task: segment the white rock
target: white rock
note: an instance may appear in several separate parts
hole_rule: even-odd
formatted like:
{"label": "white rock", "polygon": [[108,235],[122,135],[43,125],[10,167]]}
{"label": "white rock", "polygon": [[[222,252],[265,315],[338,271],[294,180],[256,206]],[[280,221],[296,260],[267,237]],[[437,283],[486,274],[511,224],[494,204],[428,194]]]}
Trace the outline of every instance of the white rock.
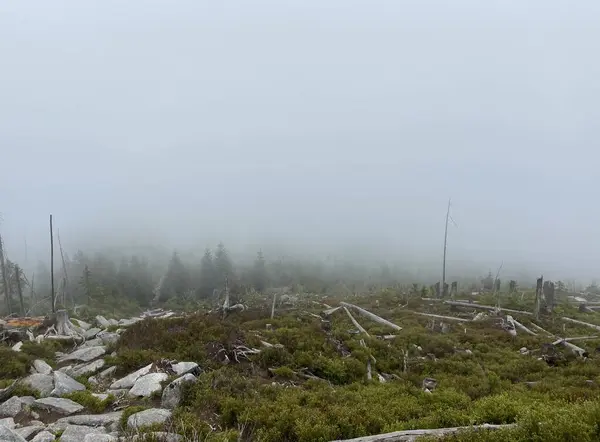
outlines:
{"label": "white rock", "polygon": [[17,351],[15,352],[20,352],[23,345],[23,342],[18,342],[12,346],[12,350]]}
{"label": "white rock", "polygon": [[142,397],[147,397],[151,396],[154,392],[160,392],[162,389],[161,381],[162,382],[168,379],[168,375],[165,373],[151,373],[140,377],[137,379],[134,385],[129,392],[129,396]]}
{"label": "white rock", "polygon": [[0,405],[0,416],[9,417],[15,417],[18,413],[22,411],[25,405],[25,404],[19,397],[13,396],[6,401]]}
{"label": "white rock", "polygon": [[41,374],[45,374],[47,375],[51,374],[53,370],[52,367],[43,360],[39,359],[37,359],[33,362],[33,366],[36,372]]}
{"label": "white rock", "polygon": [[121,379],[116,381],[112,385],[111,383],[110,389],[113,390],[125,388],[129,388],[133,387],[138,378],[145,375],[149,373],[152,367],[152,364],[150,364],[132,373]]}
{"label": "white rock", "polygon": [[56,412],[60,414],[67,415],[77,413],[83,410],[85,408],[83,406],[69,399],[64,398],[46,397],[48,398],[37,399],[32,405],[33,407],[47,410]]}
{"label": "white rock", "polygon": [[21,381],[27,385],[34,390],[38,391],[41,397],[48,397],[54,388],[54,379],[52,375],[38,374],[32,374]]}
{"label": "white rock", "polygon": [[93,360],[105,354],[107,349],[103,346],[96,346],[94,347],[84,347],[80,348],[72,353],[66,355],[60,358],[59,362],[73,361],[77,361],[88,362]]}
{"label": "white rock", "polygon": [[182,387],[185,383],[192,382],[196,382],[197,378],[189,373],[173,381],[167,385],[163,391],[161,403],[161,407],[167,409],[173,409],[179,405],[181,401],[182,397]]}
{"label": "white rock", "polygon": [[199,367],[197,363],[193,362],[178,362],[180,363],[173,364],[172,367],[176,374],[180,376],[191,372],[195,370]]}
{"label": "white rock", "polygon": [[54,383],[55,387],[51,393],[51,396],[59,397],[76,391],[82,391],[86,389],[84,385],[78,382],[67,375],[58,371],[54,372]]}
{"label": "white rock", "polygon": [[149,425],[165,423],[171,416],[173,414],[169,410],[153,408],[139,412],[134,414],[129,417],[127,422],[128,428],[133,429],[138,429]]}
{"label": "white rock", "polygon": [[105,363],[104,359],[99,359],[86,364],[81,364],[74,367],[69,371],[69,374],[74,377],[82,376],[91,374],[96,372],[104,367]]}
{"label": "white rock", "polygon": [[47,431],[43,431],[39,433],[32,439],[32,441],[30,442],[55,442],[55,435]]}
{"label": "white rock", "polygon": [[103,401],[109,398],[109,394],[97,393],[91,393],[91,395],[98,399],[98,400]]}
{"label": "white rock", "polygon": [[26,440],[20,436],[11,429],[7,427],[0,425],[0,441],[7,442],[26,442]]}
{"label": "white rock", "polygon": [[94,439],[87,439],[88,436],[95,435],[101,435],[106,434],[106,430],[102,427],[93,427],[77,425],[68,425],[60,437],[60,442],[75,442],[90,441],[94,441]]}

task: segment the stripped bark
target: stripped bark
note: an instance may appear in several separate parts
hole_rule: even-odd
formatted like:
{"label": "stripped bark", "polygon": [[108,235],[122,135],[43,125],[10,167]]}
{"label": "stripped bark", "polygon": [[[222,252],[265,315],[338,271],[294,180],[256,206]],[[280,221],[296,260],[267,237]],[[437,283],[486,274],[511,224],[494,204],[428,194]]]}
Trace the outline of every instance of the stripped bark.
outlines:
{"label": "stripped bark", "polygon": [[364,309],[353,304],[348,303],[344,302],[340,302],[341,306],[352,308],[362,315],[380,324],[388,326],[397,330],[401,330],[403,329],[399,326]]}
{"label": "stripped bark", "polygon": [[444,303],[448,305],[460,307],[465,307],[484,310],[505,312],[521,314],[528,315],[532,315],[532,313],[530,312],[511,309],[503,308],[499,308],[495,306],[482,305],[478,304],[461,302],[453,301],[445,301]]}

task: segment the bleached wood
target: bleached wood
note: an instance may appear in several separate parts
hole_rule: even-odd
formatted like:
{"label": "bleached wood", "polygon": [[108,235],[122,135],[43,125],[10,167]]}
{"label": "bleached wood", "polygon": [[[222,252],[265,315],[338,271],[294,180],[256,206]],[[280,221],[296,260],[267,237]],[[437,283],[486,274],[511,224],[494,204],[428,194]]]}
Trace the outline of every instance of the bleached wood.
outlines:
{"label": "bleached wood", "polygon": [[341,306],[352,308],[362,315],[374,321],[383,325],[386,325],[397,330],[402,330],[401,327],[387,320],[364,309],[353,304],[348,303],[344,302],[340,302]]}
{"label": "bleached wood", "polygon": [[464,318],[452,317],[433,314],[419,312],[411,311],[407,311],[407,312],[422,316],[431,317],[441,319],[451,320],[455,321],[464,322],[471,322],[471,320]]}
{"label": "bleached wood", "polygon": [[366,330],[360,325],[352,315],[348,309],[344,306],[343,308],[346,313],[355,327],[362,333],[364,333],[366,336],[370,336]]}
{"label": "bleached wood", "polygon": [[565,317],[560,318],[565,321],[581,325],[589,326],[587,327],[593,328],[600,331],[600,326],[593,324],[577,320]]}
{"label": "bleached wood", "polygon": [[482,430],[493,430],[513,428],[516,424],[504,424],[500,425],[484,424],[483,425],[459,427],[432,429],[427,429],[407,430],[375,435],[342,440],[337,440],[332,442],[414,442],[419,438],[425,436],[435,436],[439,437],[467,430],[473,430],[477,431]]}
{"label": "bleached wood", "polygon": [[522,314],[531,316],[533,314],[530,312],[517,310],[504,308],[499,308],[495,306],[491,306],[478,304],[454,301],[445,301],[444,303],[448,305],[460,307],[465,307],[493,311],[507,312],[511,313]]}

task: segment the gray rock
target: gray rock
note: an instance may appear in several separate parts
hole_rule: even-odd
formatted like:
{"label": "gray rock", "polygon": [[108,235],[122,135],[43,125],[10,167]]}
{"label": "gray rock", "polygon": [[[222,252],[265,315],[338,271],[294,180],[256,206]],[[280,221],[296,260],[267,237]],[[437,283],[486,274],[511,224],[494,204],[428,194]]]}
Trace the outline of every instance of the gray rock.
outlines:
{"label": "gray rock", "polygon": [[34,390],[38,391],[41,397],[48,397],[54,388],[54,379],[52,375],[36,374],[32,374],[21,381],[27,385]]}
{"label": "gray rock", "polygon": [[117,412],[114,412],[102,414],[78,415],[70,416],[59,419],[49,427],[54,431],[62,431],[69,425],[81,425],[91,427],[105,427],[114,424],[118,424],[122,414],[122,410]]}
{"label": "gray rock", "polygon": [[102,331],[100,328],[97,328],[95,327],[85,331],[84,336],[85,339],[91,339],[95,338],[98,333]]}
{"label": "gray rock", "polygon": [[0,405],[0,416],[9,417],[15,417],[18,413],[22,411],[25,405],[25,403],[19,397],[13,396],[6,401]]}
{"label": "gray rock", "polygon": [[173,364],[172,367],[176,374],[180,376],[193,371],[197,371],[199,368],[198,364],[194,362],[178,362],[180,363]]}
{"label": "gray rock", "polygon": [[79,319],[73,318],[69,319],[74,323],[74,325],[78,326],[84,330],[88,330],[93,327],[92,326],[92,325]]}
{"label": "gray rock", "polygon": [[87,434],[84,439],[83,442],[116,442],[119,440],[116,436],[108,434]]}
{"label": "gray rock", "polygon": [[86,389],[84,385],[78,382],[67,375],[58,371],[54,373],[54,383],[55,387],[51,393],[51,396],[59,397],[76,391],[82,391]]}
{"label": "gray rock", "polygon": [[127,394],[128,394],[130,389],[112,389],[114,390],[109,389],[105,392],[108,394],[112,395],[116,397],[121,397]]}
{"label": "gray rock", "polygon": [[109,326],[118,326],[119,324],[120,323],[116,320],[114,319],[110,319],[108,320]]}
{"label": "gray rock", "polygon": [[139,377],[136,381],[134,385],[129,392],[129,396],[140,397],[150,397],[153,393],[162,391],[162,387],[161,382],[168,380],[168,375],[165,373],[151,373],[146,375]]}
{"label": "gray rock", "polygon": [[149,373],[152,367],[152,364],[150,364],[130,374],[123,378],[116,381],[110,385],[110,389],[113,390],[125,388],[132,388],[137,380],[141,377]]}
{"label": "gray rock", "polygon": [[197,381],[197,378],[189,373],[173,381],[166,386],[163,392],[161,403],[161,407],[167,409],[173,409],[178,406],[181,401],[182,397],[182,388],[185,383],[192,382],[192,383]]}
{"label": "gray rock", "polygon": [[26,442],[26,440],[16,433],[11,429],[7,427],[0,425],[0,441],[7,442]]}
{"label": "gray rock", "polygon": [[32,439],[32,441],[30,442],[55,442],[55,435],[47,431],[43,431],[39,433]]}
{"label": "gray rock", "polygon": [[170,410],[161,409],[155,408],[145,410],[134,414],[129,417],[127,423],[128,428],[133,429],[138,429],[147,426],[155,424],[161,424],[166,422],[170,418],[172,414]]}
{"label": "gray rock", "polygon": [[36,372],[41,374],[45,374],[47,375],[51,374],[53,370],[52,367],[43,360],[39,359],[37,359],[33,362],[33,366]]}
{"label": "gray rock", "polygon": [[47,397],[35,401],[32,405],[33,407],[47,410],[56,412],[60,414],[67,415],[73,414],[81,411],[85,408],[83,406],[69,399],[63,398]]}
{"label": "gray rock", "polygon": [[[152,432],[147,434],[153,441],[166,442],[178,442],[183,441],[183,437],[179,435],[174,433],[162,432]],[[144,435],[137,435],[133,436],[132,440],[133,442],[142,440],[141,441],[145,440],[146,434]]]}
{"label": "gray rock", "polygon": [[98,399],[98,400],[103,401],[109,398],[109,394],[97,393],[91,393],[91,395]]}
{"label": "gray rock", "polygon": [[87,375],[94,373],[103,368],[106,363],[103,359],[99,359],[89,363],[77,365],[70,370],[69,374],[74,377],[82,376]]}
{"label": "gray rock", "polygon": [[98,332],[97,338],[101,340],[104,345],[108,345],[115,344],[117,343],[120,337],[118,333],[103,331],[99,333]]}
{"label": "gray rock", "polygon": [[22,396],[24,397],[20,397],[20,400],[26,405],[30,405],[37,399],[32,396]]}
{"label": "gray rock", "polygon": [[24,427],[13,430],[22,437],[27,440],[29,440],[36,435],[42,431],[46,429],[45,425],[31,425]]}
{"label": "gray rock", "polygon": [[127,319],[121,319],[118,323],[119,326],[127,327],[132,325],[143,320],[144,319],[137,317],[133,317],[135,318]]}
{"label": "gray rock", "polygon": [[64,366],[57,369],[56,371],[59,371],[63,373],[68,374],[71,372],[74,367],[73,365],[67,365],[69,366]]}
{"label": "gray rock", "polygon": [[87,340],[80,346],[83,347],[90,347],[103,345],[103,341],[100,338],[96,337],[96,338],[88,340]]}
{"label": "gray rock", "polygon": [[47,425],[43,422],[38,420],[33,420],[29,422],[30,427],[31,426],[45,426]]}
{"label": "gray rock", "polygon": [[0,426],[3,426],[10,429],[14,429],[15,427],[15,423],[13,418],[11,417],[6,418],[0,419]]}
{"label": "gray rock", "polygon": [[109,327],[111,325],[108,320],[104,317],[100,315],[97,315],[95,319],[97,323],[100,327],[105,329]]}
{"label": "gray rock", "polygon": [[93,360],[105,354],[107,349],[103,346],[96,346],[94,347],[84,347],[80,348],[72,353],[66,355],[60,358],[58,362],[75,361],[88,362]]}
{"label": "gray rock", "polygon": [[91,435],[101,435],[106,434],[106,430],[102,427],[91,427],[79,425],[68,425],[65,429],[60,438],[60,442],[81,442],[85,440],[92,441],[95,439],[85,439]]}

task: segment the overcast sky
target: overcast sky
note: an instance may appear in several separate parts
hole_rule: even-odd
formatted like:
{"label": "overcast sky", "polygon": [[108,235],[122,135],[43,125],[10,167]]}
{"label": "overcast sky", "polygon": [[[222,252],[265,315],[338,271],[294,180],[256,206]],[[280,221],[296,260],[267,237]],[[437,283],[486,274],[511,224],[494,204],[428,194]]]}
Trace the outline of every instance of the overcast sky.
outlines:
{"label": "overcast sky", "polygon": [[383,254],[437,258],[441,252],[446,201],[453,197],[452,214],[459,228],[450,228],[449,259],[529,264],[536,273],[552,268],[583,275],[600,275],[600,152],[597,145],[600,139],[600,2],[596,0],[558,1],[465,0],[441,1],[366,0],[84,1],[4,1],[0,1],[0,211],[3,215],[2,231],[12,256],[22,256],[25,238],[32,252],[46,250],[47,215],[52,212],[66,247],[76,248],[89,243],[149,238],[162,243],[205,246],[209,237],[240,244],[280,239],[296,245],[381,244]]}

